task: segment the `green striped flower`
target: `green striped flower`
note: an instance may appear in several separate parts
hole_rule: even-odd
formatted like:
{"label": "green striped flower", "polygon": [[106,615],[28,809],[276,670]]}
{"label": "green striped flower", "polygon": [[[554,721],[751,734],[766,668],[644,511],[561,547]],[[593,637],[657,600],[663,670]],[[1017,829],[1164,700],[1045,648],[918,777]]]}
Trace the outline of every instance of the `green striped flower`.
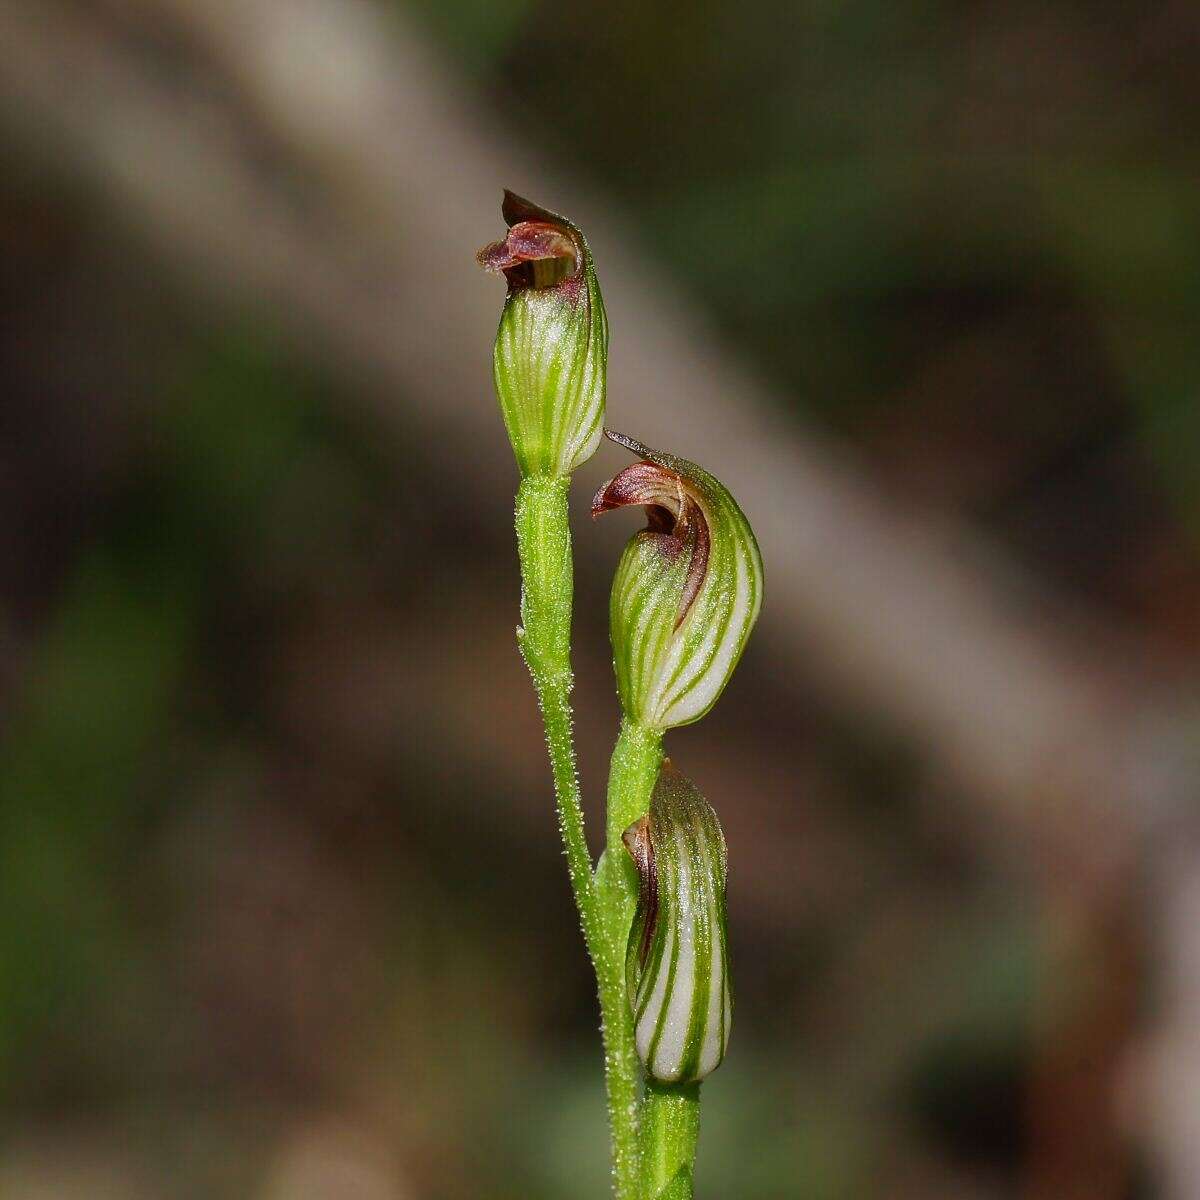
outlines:
{"label": "green striped flower", "polygon": [[646,507],[649,524],[628,542],[615,575],[610,608],[611,635],[619,694],[627,717],[647,727],[662,730],[696,721],[712,707],[737,665],[762,604],[763,570],[758,546],[746,518],[724,486],[696,464],[650,449],[628,437],[609,431],[607,436],[642,457],[599,489],[593,501],[592,515],[632,504]]}
{"label": "green striped flower", "polygon": [[522,475],[566,476],[592,456],[599,443],[604,415],[608,337],[606,314],[587,243],[578,227],[506,190],[502,212],[509,229],[506,239],[487,246],[477,254],[480,264],[507,277],[508,291],[494,347],[494,385],[504,420]]}
{"label": "green striped flower", "polygon": [[721,1064],[730,1033],[731,1013],[726,924],[727,847],[715,812],[695,787],[665,759],[653,794],[649,813],[630,826],[623,838],[640,876],[639,900],[627,950],[626,975],[634,1016],[636,1049],[648,1075],[662,1083],[698,1083]]}

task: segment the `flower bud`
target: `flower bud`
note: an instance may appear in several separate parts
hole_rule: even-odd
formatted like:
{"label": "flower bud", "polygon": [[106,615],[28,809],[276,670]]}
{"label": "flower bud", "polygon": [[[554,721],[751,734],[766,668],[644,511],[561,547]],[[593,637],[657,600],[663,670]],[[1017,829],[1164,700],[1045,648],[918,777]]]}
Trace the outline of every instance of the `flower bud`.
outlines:
{"label": "flower bud", "polygon": [[505,275],[509,287],[494,347],[494,386],[521,475],[566,476],[593,455],[599,443],[604,414],[608,336],[606,315],[587,244],[580,230],[570,222],[506,191],[502,211],[509,230],[506,239],[483,248],[477,256],[482,267]]}
{"label": "flower bud", "polygon": [[762,558],[748,522],[725,487],[695,463],[651,450],[626,436],[608,431],[609,437],[642,457],[599,489],[593,501],[592,515],[627,505],[645,506],[649,524],[628,542],[616,571],[610,606],[611,636],[619,694],[626,716],[646,726],[663,730],[696,721],[712,707],[737,664],[760,610],[763,586]]}
{"label": "flower bud", "polygon": [[626,956],[627,983],[634,1017],[636,1048],[648,1076],[665,1083],[690,1083],[702,1080],[721,1063],[727,1046],[731,1021],[725,898],[727,867],[726,845],[716,814],[698,790],[666,760],[663,764],[647,814],[628,828],[623,837],[639,874],[639,898]]}

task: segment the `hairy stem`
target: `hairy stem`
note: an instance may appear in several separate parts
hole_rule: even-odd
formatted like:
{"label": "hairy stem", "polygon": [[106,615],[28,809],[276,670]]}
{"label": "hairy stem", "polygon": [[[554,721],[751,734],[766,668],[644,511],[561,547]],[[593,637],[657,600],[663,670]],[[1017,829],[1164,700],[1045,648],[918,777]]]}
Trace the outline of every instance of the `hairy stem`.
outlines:
{"label": "hairy stem", "polygon": [[604,954],[594,957],[606,1037],[606,1055],[610,1109],[628,1115],[629,1144],[614,1163],[617,1196],[624,1200],[637,1200],[640,1190],[639,1154],[637,1136],[641,1071],[634,1041],[634,1031],[625,975],[625,952],[637,897],[637,876],[620,837],[629,824],[648,811],[651,793],[662,761],[662,734],[625,720],[613,752],[609,783],[606,846],[596,873],[596,897],[605,939]]}
{"label": "hairy stem", "polygon": [[589,952],[599,936],[590,857],[586,842],[574,748],[570,694],[573,684],[570,649],[573,591],[573,567],[567,505],[570,478],[529,477],[522,480],[517,496],[515,520],[522,579],[521,620],[517,639],[538,695],[555,787],[559,823],[571,884]]}
{"label": "hairy stem", "polygon": [[[623,851],[622,835],[630,825],[649,810],[651,795],[663,760],[662,742],[663,736],[660,731],[647,728],[625,718],[611,759],[606,830],[606,849],[613,854],[620,854],[628,861],[628,855]],[[636,879],[630,859],[629,879],[633,882],[633,894],[636,898]]]}
{"label": "hairy stem", "polygon": [[648,1080],[641,1112],[640,1153],[642,1185],[640,1200],[693,1200],[693,1173],[700,1118],[700,1084],[670,1085]]}
{"label": "hairy stem", "polygon": [[[633,1042],[624,978],[624,944],[615,931],[623,906],[603,903],[605,863],[615,857],[604,854],[594,882],[585,837],[574,747],[569,697],[573,681],[570,659],[573,576],[567,502],[568,478],[526,477],[519,487],[516,506],[516,528],[522,575],[520,646],[538,695],[554,779],[559,822],[574,898],[580,914],[586,945],[596,971],[601,1012],[615,1194],[618,1200],[637,1200],[639,1184],[637,1135],[639,1066]],[[617,897],[625,894],[620,872],[627,865],[618,861]],[[648,802],[653,776],[644,791]],[[632,912],[623,925],[627,935]],[[636,780],[628,786],[644,786]]]}

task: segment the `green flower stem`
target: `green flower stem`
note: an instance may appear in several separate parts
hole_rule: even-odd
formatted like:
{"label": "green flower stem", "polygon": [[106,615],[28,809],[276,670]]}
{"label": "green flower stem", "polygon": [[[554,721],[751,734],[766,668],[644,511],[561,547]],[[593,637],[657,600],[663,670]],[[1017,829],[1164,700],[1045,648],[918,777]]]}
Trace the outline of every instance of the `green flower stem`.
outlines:
{"label": "green flower stem", "polygon": [[606,1040],[606,1063],[610,1110],[618,1116],[622,1136],[619,1145],[614,1133],[616,1193],[620,1200],[637,1200],[641,1192],[637,1135],[641,1069],[636,1050],[625,970],[626,947],[637,898],[637,874],[621,839],[625,829],[647,811],[662,759],[662,734],[625,719],[612,756],[609,784],[606,847],[596,872],[596,896],[605,936],[604,954],[594,957]]}
{"label": "green flower stem", "polygon": [[650,800],[663,758],[661,731],[648,728],[624,717],[611,761],[608,798],[606,848],[613,854],[620,854],[631,863],[630,879],[636,881],[631,862],[623,848],[622,835],[631,824],[649,811]]}
{"label": "green flower stem", "polygon": [[567,859],[571,885],[589,952],[594,954],[600,938],[589,853],[586,842],[573,738],[570,694],[573,684],[570,651],[573,592],[573,565],[567,501],[570,477],[533,476],[522,479],[517,495],[515,521],[522,578],[521,613],[518,642],[537,691],[554,781],[560,830]]}
{"label": "green flower stem", "polygon": [[641,1112],[640,1153],[642,1180],[641,1200],[692,1200],[694,1162],[700,1122],[700,1084],[670,1085],[648,1080]]}
{"label": "green flower stem", "polygon": [[[572,732],[570,642],[573,588],[572,560],[567,501],[569,478],[532,476],[523,479],[517,497],[515,520],[522,575],[521,626],[517,637],[539,698],[554,779],[560,827],[574,896],[580,915],[586,945],[596,971],[601,1011],[616,1200],[637,1200],[639,1187],[637,1128],[640,1069],[634,1044],[624,973],[625,946],[637,883],[617,832],[617,854],[603,854],[594,881],[585,836]],[[614,755],[610,806],[624,811],[642,804],[635,817],[646,810],[661,756],[661,736],[635,729],[623,732]]]}

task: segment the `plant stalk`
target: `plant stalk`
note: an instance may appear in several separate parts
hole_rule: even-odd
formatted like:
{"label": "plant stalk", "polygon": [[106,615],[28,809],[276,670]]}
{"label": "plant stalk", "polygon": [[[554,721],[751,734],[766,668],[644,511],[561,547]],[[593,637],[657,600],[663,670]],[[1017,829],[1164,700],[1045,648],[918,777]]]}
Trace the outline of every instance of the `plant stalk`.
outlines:
{"label": "plant stalk", "polygon": [[[636,882],[617,833],[615,845],[620,854],[604,853],[594,880],[586,842],[572,731],[570,642],[573,595],[573,571],[567,500],[570,482],[568,477],[524,477],[517,493],[515,521],[522,578],[521,619],[517,640],[538,694],[554,781],[560,830],[586,945],[596,972],[602,1020],[614,1190],[617,1200],[637,1200],[639,1188],[638,1119],[639,1070],[624,980],[624,944],[632,918],[632,897],[636,897]],[[661,736],[623,731],[613,758],[608,845],[612,845],[614,795],[619,813],[644,800],[645,812],[661,755]]]}
{"label": "plant stalk", "polygon": [[641,1200],[692,1200],[695,1156],[700,1122],[700,1084],[668,1085],[648,1079],[641,1111],[640,1132],[640,1157],[642,1180]]}
{"label": "plant stalk", "polygon": [[637,1137],[641,1072],[634,1039],[634,1029],[625,973],[626,947],[637,899],[638,885],[636,871],[621,839],[625,829],[649,809],[650,799],[662,760],[662,734],[624,719],[613,754],[609,781],[606,847],[596,871],[596,895],[601,923],[605,931],[605,953],[596,962],[598,988],[605,1029],[610,1107],[628,1114],[633,1141],[614,1165],[617,1181],[617,1195],[624,1200],[638,1200],[641,1186]]}
{"label": "plant stalk", "polygon": [[518,644],[534,683],[539,702],[553,776],[559,825],[567,861],[571,886],[589,951],[599,935],[592,881],[591,860],[586,842],[574,747],[570,695],[573,685],[570,649],[573,597],[573,567],[567,503],[570,477],[524,477],[517,493],[515,519],[522,583]]}

